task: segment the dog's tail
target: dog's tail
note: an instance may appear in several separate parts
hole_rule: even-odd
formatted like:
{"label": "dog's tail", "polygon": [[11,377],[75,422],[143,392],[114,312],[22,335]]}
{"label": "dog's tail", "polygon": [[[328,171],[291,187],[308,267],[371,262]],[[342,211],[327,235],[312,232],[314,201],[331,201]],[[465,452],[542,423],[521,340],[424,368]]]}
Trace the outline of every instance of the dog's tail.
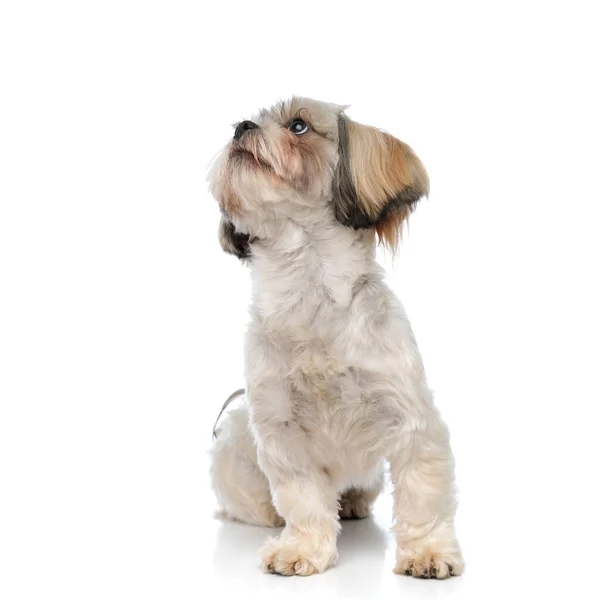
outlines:
{"label": "dog's tail", "polygon": [[217,437],[217,426],[221,417],[223,413],[232,401],[241,395],[245,394],[245,388],[240,388],[231,394],[224,403],[218,415],[213,428],[213,442]]}

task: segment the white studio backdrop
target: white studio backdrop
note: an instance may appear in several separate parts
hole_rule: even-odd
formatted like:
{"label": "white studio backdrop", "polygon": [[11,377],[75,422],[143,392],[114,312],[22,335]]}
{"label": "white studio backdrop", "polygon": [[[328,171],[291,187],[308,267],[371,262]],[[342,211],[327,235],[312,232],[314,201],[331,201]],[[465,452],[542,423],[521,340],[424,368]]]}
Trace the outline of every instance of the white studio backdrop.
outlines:
{"label": "white studio backdrop", "polygon": [[[0,598],[145,598],[272,597],[308,593],[315,597],[443,596],[491,598],[597,594],[598,522],[598,402],[600,159],[597,19],[593,2],[366,2],[29,2],[25,0],[0,5]],[[467,563],[465,577],[449,582],[415,582],[391,575],[391,545],[382,572],[366,550],[345,548],[355,574],[384,573],[386,578],[362,588],[346,584],[343,552],[332,573],[302,581],[260,575],[256,553],[266,532],[228,529],[211,517],[216,507],[207,476],[212,424],[224,399],[243,382],[242,345],[250,293],[248,270],[221,252],[217,239],[218,209],[205,184],[207,165],[233,132],[230,124],[291,93],[349,105],[351,118],[386,129],[415,148],[431,175],[431,196],[417,209],[396,262],[381,254],[390,279],[411,317],[437,403],[451,429],[461,497],[457,524]],[[392,524],[385,497],[376,518],[383,532]]]}

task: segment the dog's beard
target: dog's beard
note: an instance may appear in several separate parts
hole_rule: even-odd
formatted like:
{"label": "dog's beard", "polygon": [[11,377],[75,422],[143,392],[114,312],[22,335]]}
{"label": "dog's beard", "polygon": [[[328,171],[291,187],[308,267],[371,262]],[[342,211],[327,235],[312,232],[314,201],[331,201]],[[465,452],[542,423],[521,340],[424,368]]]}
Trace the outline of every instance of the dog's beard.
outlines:
{"label": "dog's beard", "polygon": [[230,167],[232,170],[239,169],[250,169],[254,171],[260,169],[270,172],[273,172],[273,167],[264,156],[262,153],[257,152],[255,148],[248,148],[240,145],[236,145],[231,148],[229,159],[231,163]]}
{"label": "dog's beard", "polygon": [[241,140],[234,140],[230,149],[230,158],[241,161],[241,164],[245,164],[245,161],[251,161],[258,167],[265,169],[273,170],[274,164],[274,155],[263,135],[257,131],[247,132]]}

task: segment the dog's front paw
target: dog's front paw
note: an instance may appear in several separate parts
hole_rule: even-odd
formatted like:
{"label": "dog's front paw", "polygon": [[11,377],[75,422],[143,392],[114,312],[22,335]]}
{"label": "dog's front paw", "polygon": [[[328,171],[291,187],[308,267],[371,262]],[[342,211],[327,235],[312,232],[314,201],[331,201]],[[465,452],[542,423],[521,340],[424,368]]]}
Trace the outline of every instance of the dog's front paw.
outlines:
{"label": "dog's front paw", "polygon": [[429,579],[430,578],[445,579],[451,576],[460,576],[464,569],[464,562],[459,548],[455,545],[451,545],[446,548],[436,548],[432,546],[416,543],[398,551],[398,558],[394,572],[419,578]]}
{"label": "dog's front paw", "polygon": [[269,540],[261,552],[262,568],[266,572],[289,576],[294,575],[306,576],[321,573],[337,559],[337,553],[335,547],[335,541],[324,540],[315,536],[294,537],[289,539],[283,539],[283,536]]}

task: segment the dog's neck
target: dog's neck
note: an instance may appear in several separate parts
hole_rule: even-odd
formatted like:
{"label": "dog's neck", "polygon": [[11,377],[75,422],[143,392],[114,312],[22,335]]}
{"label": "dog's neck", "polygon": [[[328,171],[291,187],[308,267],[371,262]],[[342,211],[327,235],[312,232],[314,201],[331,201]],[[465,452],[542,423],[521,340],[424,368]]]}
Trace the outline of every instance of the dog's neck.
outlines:
{"label": "dog's neck", "polygon": [[379,281],[382,277],[382,271],[375,261],[375,249],[372,234],[364,230],[356,230],[342,226],[331,216],[321,214],[318,219],[290,220],[279,222],[267,239],[259,239],[253,243],[251,265],[253,285],[253,305],[255,312],[263,318],[271,320],[274,326],[284,328],[292,323],[294,327],[308,327],[315,322],[318,314],[322,316],[330,311],[348,310],[357,289],[366,281]]}

